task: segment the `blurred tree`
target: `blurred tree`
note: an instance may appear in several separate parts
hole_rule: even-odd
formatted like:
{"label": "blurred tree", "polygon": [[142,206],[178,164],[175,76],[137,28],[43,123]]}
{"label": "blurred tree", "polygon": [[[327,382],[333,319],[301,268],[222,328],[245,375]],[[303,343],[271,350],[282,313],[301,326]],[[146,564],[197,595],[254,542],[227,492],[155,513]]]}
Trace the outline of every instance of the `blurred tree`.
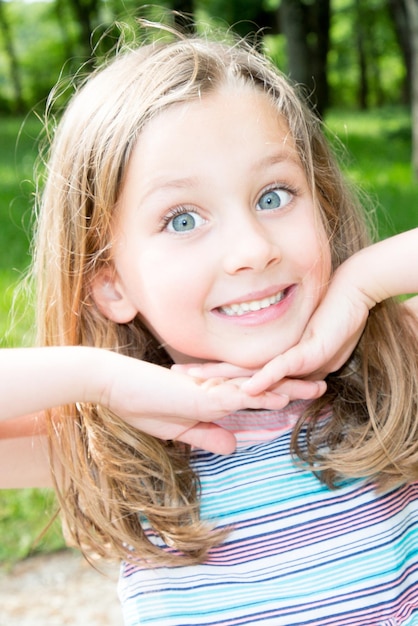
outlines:
{"label": "blurred tree", "polygon": [[[101,0],[67,0],[74,14],[75,19],[79,26],[80,30],[80,42],[87,58],[90,58],[92,54],[91,36],[95,28],[99,22],[99,14],[101,6]],[[58,3],[60,0],[56,0]]]}
{"label": "blurred tree", "polygon": [[319,114],[323,114],[328,105],[329,97],[327,74],[327,60],[329,48],[330,8],[330,0],[282,0],[279,9],[280,23],[282,31],[286,35],[289,74],[293,81],[304,86],[308,89],[308,98]]}
{"label": "blurred tree", "polygon": [[75,53],[73,41],[69,29],[68,21],[69,23],[68,6],[65,0],[55,0],[54,5],[55,12],[57,19],[58,26],[60,30],[62,45],[64,56],[67,59],[71,58]]}
{"label": "blurred tree", "polygon": [[384,99],[381,81],[381,74],[380,69],[384,38],[382,31],[383,22],[386,16],[381,14],[386,12],[386,5],[379,0],[372,2],[365,3],[360,0],[355,0],[355,13],[354,22],[356,37],[356,45],[359,71],[358,102],[361,109],[363,110],[369,107],[371,99],[373,98],[373,104],[379,106],[383,104]]}
{"label": "blurred tree", "polygon": [[389,9],[395,29],[400,50],[401,50],[405,67],[406,73],[403,89],[403,98],[405,102],[409,104],[411,96],[412,70],[411,68],[412,60],[411,39],[409,30],[410,28],[406,6],[404,1],[400,0],[388,0]]}
{"label": "blurred tree", "polygon": [[412,121],[412,165],[415,178],[418,180],[418,0],[403,0],[404,2],[409,25],[409,32],[411,52],[411,99]]}
{"label": "blurred tree", "polygon": [[389,103],[393,104],[402,102],[406,74],[402,55],[395,30],[394,22],[388,4],[388,0],[332,0],[331,42],[328,63],[328,75],[331,105],[358,106],[363,109]]}
{"label": "blurred tree", "polygon": [[[390,3],[397,7],[397,12],[409,28],[409,22],[405,17],[405,0],[259,0],[159,0],[157,5],[146,4],[143,0],[102,0],[40,0],[28,3],[17,0],[0,0],[1,7],[6,8],[14,44],[14,75],[20,78],[20,103],[24,100],[28,106],[43,100],[59,76],[72,75],[79,68],[95,56],[101,57],[117,44],[120,32],[114,21],[130,24],[134,31],[134,17],[139,14],[157,22],[171,9],[225,28],[230,27],[242,36],[247,36],[269,52],[285,71],[289,72],[293,80],[304,85],[313,104],[321,115],[329,104],[371,106],[389,102],[397,103],[404,77],[394,27],[388,8]],[[16,108],[19,102],[18,89],[12,87],[10,60],[0,42],[0,86],[0,107],[5,108],[4,101],[12,92]],[[190,29],[190,22],[171,16],[173,22],[180,21],[183,29]],[[399,13],[402,4],[404,14]]]}
{"label": "blurred tree", "polygon": [[25,107],[20,71],[20,67],[17,56],[13,37],[6,10],[6,6],[3,0],[0,0],[0,32],[1,32],[4,44],[4,48],[8,61],[10,73],[10,81],[12,86],[13,92],[12,98],[10,99],[12,111],[16,113],[24,111]]}
{"label": "blurred tree", "polygon": [[204,10],[206,14],[213,18],[224,25],[232,27],[232,30],[242,37],[247,37],[249,34],[254,43],[260,42],[264,33],[275,34],[279,32],[277,20],[277,2],[273,1],[272,6],[261,0],[225,0],[198,0],[195,5]]}

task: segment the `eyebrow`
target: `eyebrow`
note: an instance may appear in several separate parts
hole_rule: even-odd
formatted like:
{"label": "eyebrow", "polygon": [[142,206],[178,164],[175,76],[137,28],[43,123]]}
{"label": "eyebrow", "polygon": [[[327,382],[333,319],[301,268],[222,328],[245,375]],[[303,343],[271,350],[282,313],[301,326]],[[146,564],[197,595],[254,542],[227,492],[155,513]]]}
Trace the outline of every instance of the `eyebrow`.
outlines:
{"label": "eyebrow", "polygon": [[298,154],[295,149],[284,149],[279,153],[275,153],[266,156],[261,159],[256,163],[256,168],[263,169],[264,167],[271,166],[285,162],[290,162],[299,167],[301,167],[301,162]]}
{"label": "eyebrow", "polygon": [[[189,189],[190,187],[197,186],[198,180],[196,177],[184,177],[173,179],[167,179],[163,176],[152,181],[152,187],[143,195],[143,200],[156,193],[179,189]],[[289,162],[301,169],[303,168],[297,152],[293,149],[284,149],[277,153],[273,153],[262,158],[252,165],[252,170],[259,170],[279,164]]]}

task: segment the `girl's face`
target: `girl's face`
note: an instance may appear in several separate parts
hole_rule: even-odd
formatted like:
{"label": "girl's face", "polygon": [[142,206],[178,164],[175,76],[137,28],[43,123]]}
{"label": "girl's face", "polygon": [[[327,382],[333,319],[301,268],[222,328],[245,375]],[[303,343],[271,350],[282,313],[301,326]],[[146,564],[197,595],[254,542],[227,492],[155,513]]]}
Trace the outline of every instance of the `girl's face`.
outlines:
{"label": "girl's face", "polygon": [[114,274],[111,278],[113,291],[104,309],[109,318],[122,323],[131,321],[138,313],[176,362],[223,361],[251,368],[259,367],[297,342],[324,292],[330,273],[330,250],[312,199],[307,180],[285,121],[277,113],[267,95],[247,87],[223,89],[200,100],[174,106],[149,122],[140,136],[128,166],[115,219]]}

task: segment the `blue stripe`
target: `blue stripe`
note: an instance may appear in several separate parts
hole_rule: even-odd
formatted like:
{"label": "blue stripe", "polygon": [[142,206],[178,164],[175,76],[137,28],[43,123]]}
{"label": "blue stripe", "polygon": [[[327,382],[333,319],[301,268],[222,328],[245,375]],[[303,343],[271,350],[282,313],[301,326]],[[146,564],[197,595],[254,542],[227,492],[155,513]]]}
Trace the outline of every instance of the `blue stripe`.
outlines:
{"label": "blue stripe", "polygon": [[126,565],[119,586],[127,626],[151,625],[166,626],[233,626],[245,624],[343,626],[418,626],[418,491],[415,485],[405,486],[384,494],[376,495],[372,486],[356,480],[337,490],[329,490],[310,473],[294,465],[289,450],[289,436],[285,435],[272,442],[250,446],[227,458],[199,452],[193,460],[202,483],[202,517],[219,519],[219,525],[235,525],[225,544],[213,550],[207,563],[194,567],[160,568],[148,570]]}

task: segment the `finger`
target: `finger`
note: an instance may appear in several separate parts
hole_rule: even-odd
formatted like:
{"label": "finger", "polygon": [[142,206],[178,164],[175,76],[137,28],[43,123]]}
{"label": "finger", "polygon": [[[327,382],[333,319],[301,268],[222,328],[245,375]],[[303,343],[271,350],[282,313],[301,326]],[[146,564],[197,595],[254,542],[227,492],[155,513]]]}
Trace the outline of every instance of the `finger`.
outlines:
{"label": "finger", "polygon": [[288,364],[289,358],[287,353],[286,357],[282,356],[282,355],[275,358],[266,365],[242,385],[243,390],[250,395],[257,395],[277,384],[281,380],[288,374],[289,365]]}
{"label": "finger", "polygon": [[179,435],[178,440],[197,448],[202,449],[217,454],[225,455],[230,454],[236,449],[236,440],[234,434],[212,423],[203,423],[201,422]]}
{"label": "finger", "polygon": [[301,378],[314,372],[321,362],[320,350],[314,345],[312,340],[307,340],[290,349],[287,352],[275,358],[253,375],[251,379],[244,383],[243,389],[252,396],[260,393],[265,390],[270,388],[285,378]]}
{"label": "finger", "polygon": [[291,400],[295,400],[299,399],[304,400],[315,399],[323,395],[327,388],[326,382],[322,380],[318,381],[295,379],[284,379],[280,383],[269,390],[280,392],[278,393],[287,395]]}
{"label": "finger", "polygon": [[242,376],[252,376],[256,371],[243,368],[227,363],[203,363],[201,364],[193,364],[173,365],[171,369],[198,379],[221,378],[236,378]]}

